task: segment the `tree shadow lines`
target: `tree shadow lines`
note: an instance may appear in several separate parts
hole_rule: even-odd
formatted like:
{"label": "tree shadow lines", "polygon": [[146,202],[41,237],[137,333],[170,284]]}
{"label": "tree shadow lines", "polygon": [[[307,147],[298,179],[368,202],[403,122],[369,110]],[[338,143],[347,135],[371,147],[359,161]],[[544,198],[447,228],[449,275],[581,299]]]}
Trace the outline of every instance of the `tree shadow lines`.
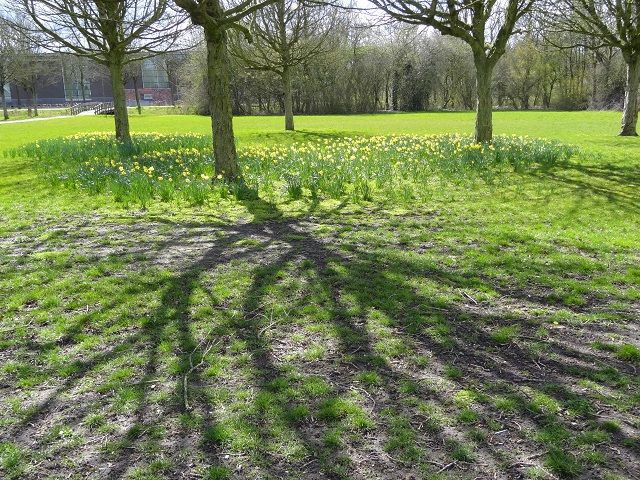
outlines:
{"label": "tree shadow lines", "polygon": [[[0,436],[41,454],[43,473],[59,474],[67,446],[56,450],[55,430],[66,424],[89,439],[80,449],[82,460],[70,469],[97,478],[125,478],[133,468],[153,469],[146,457],[170,459],[163,472],[217,472],[237,478],[285,478],[292,473],[302,478],[436,478],[449,472],[456,478],[490,473],[495,478],[519,478],[532,459],[560,446],[540,439],[546,428],[557,425],[574,437],[590,422],[598,422],[605,398],[579,385],[586,378],[603,390],[614,390],[633,373],[631,367],[606,352],[586,351],[580,339],[550,334],[544,339],[534,332],[541,325],[478,303],[458,293],[485,287],[496,288],[491,279],[441,265],[414,252],[392,251],[316,235],[311,220],[286,220],[228,225],[208,221],[178,225],[166,219],[154,219],[158,236],[143,242],[129,242],[125,253],[146,258],[141,263],[169,269],[151,278],[134,275],[144,264],[122,272],[121,292],[88,313],[76,315],[54,341],[30,339],[16,355],[27,363],[45,351],[69,350],[62,366],[72,366],[60,377],[60,364],[41,365],[49,379],[21,421],[4,430]],[[637,433],[637,426],[627,426],[610,436],[623,457],[609,450],[604,456],[626,474],[637,475],[638,451],[623,445],[623,440]],[[493,336],[496,327],[518,323],[521,329],[514,338],[500,344]],[[108,338],[93,349],[75,351],[81,335]],[[123,227],[121,234],[132,239],[151,225],[144,223]],[[99,411],[108,412],[101,422],[120,426],[111,432],[90,424]],[[519,445],[511,449],[496,439],[497,431]],[[146,308],[130,304],[132,295],[151,301]],[[513,292],[509,299],[521,304],[527,292]],[[248,209],[263,209],[267,206],[249,202]],[[532,299],[545,308],[544,299]],[[89,460],[101,468],[89,468]]]}
{"label": "tree shadow lines", "polygon": [[[562,169],[556,169],[544,171],[535,171],[533,175],[575,188],[574,192],[578,197],[593,200],[605,199],[602,203],[615,206],[622,209],[627,213],[640,211],[640,167],[636,165],[624,166],[607,164],[597,165],[570,162],[564,165]],[[579,175],[571,173],[576,171]]]}

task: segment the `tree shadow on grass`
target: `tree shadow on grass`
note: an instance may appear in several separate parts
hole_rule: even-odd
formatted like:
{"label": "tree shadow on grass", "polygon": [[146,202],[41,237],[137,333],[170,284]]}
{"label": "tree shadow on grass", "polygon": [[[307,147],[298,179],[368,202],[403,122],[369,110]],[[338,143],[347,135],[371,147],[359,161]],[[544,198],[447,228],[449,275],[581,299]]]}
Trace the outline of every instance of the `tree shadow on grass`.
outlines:
{"label": "tree shadow on grass", "polygon": [[323,132],[311,131],[303,129],[293,131],[285,131],[274,133],[258,133],[247,135],[243,135],[243,140],[239,145],[240,151],[244,143],[266,145],[279,145],[295,143],[316,142],[323,140],[332,140],[336,141],[344,139],[345,135],[358,136],[363,134],[357,131],[349,132],[342,131],[330,132]]}
{"label": "tree shadow on grass", "polygon": [[603,203],[613,205],[627,212],[640,212],[640,167],[636,165],[628,166],[620,166],[608,164],[598,165],[591,165],[579,163],[569,163],[561,169],[555,169],[548,171],[537,171],[533,175],[560,184],[567,185],[577,189],[576,193],[577,197],[588,198],[592,201],[599,199],[604,199]]}
{"label": "tree shadow on grass", "polygon": [[[112,293],[112,282],[120,282],[118,292],[83,312],[68,312],[69,321],[56,326],[53,319],[42,326],[49,333],[32,335],[10,352],[18,368],[34,363],[44,372],[31,388],[3,379],[3,396],[30,397],[24,408],[16,406],[0,439],[20,446],[37,465],[33,471],[42,476],[71,472],[97,478],[118,478],[146,474],[168,479],[184,472],[216,478],[413,478],[462,477],[521,478],[528,467],[550,469],[548,457],[566,451],[567,472],[555,465],[555,474],[578,475],[591,467],[632,476],[638,474],[637,425],[633,425],[633,367],[606,351],[589,348],[588,341],[604,337],[604,332],[590,333],[590,325],[556,327],[521,311],[521,307],[553,309],[543,298],[529,297],[526,291],[510,290],[501,301],[475,301],[476,291],[496,290],[495,279],[455,268],[407,247],[383,248],[333,235],[319,235],[314,220],[284,220],[253,224],[225,225],[207,220],[180,224],[160,218],[118,228],[122,242],[111,248],[140,262],[106,270],[91,288]],[[246,204],[254,216],[275,207],[258,202]],[[598,441],[575,443],[584,431],[590,431]],[[336,219],[329,232],[335,234],[342,220]],[[508,327],[516,327],[512,334],[495,335]],[[52,361],[52,351],[60,354],[60,361]],[[131,241],[146,232],[145,241]]]}

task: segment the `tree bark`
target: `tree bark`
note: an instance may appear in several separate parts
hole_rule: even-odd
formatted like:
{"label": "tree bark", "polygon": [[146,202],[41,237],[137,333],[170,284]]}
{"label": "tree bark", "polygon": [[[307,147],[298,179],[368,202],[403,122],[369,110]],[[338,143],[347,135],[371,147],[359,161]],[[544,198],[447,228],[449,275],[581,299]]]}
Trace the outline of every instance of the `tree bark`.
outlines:
{"label": "tree bark", "polygon": [[224,30],[210,27],[205,29],[205,38],[207,46],[207,66],[208,88],[212,126],[214,158],[216,175],[221,175],[228,180],[233,180],[237,177],[239,170],[234,136],[229,84],[229,70],[227,54],[226,35]]}
{"label": "tree bark", "polygon": [[109,66],[113,93],[115,130],[116,138],[122,140],[127,141],[131,140],[126,98],[123,75],[123,60],[116,57],[112,57],[109,62]]}
{"label": "tree bark", "polygon": [[74,107],[73,90],[70,77],[68,70],[63,63],[62,67],[63,79],[64,86],[66,95],[68,95],[69,99],[69,107]]}
{"label": "tree bark", "polygon": [[4,88],[4,85],[0,85],[0,92],[2,107],[4,120],[9,120],[8,110],[7,107],[6,96]]}
{"label": "tree bark", "polygon": [[32,98],[30,90],[27,88],[25,88],[25,92],[27,108],[28,116],[32,118]]}
{"label": "tree bark", "polygon": [[80,67],[80,86],[82,93],[82,102],[85,103],[86,103],[86,97],[85,86],[83,69],[84,68]]}
{"label": "tree bark", "polygon": [[170,84],[171,96],[171,104],[172,106],[176,106],[176,98],[178,93],[177,88],[177,81],[176,74],[170,69],[169,69],[168,76]]}
{"label": "tree bark", "polygon": [[138,77],[137,76],[133,76],[132,80],[134,85],[134,89],[137,108],[137,109],[139,116],[142,112],[140,100],[140,95],[137,81]]}
{"label": "tree bark", "polygon": [[592,64],[592,91],[591,95],[592,97],[592,101],[591,99],[592,104],[595,104],[597,95],[597,63],[598,63],[596,58],[594,54],[594,60]]}
{"label": "tree bark", "polygon": [[399,107],[398,100],[399,93],[400,73],[396,68],[393,73],[392,95],[392,100],[391,98],[392,106],[392,110],[397,112]]}
{"label": "tree bark", "polygon": [[[38,96],[37,91],[34,86],[32,90],[33,93],[32,94],[34,109],[34,116],[37,117],[39,116],[38,107]],[[35,82],[34,80],[34,84],[35,86]]]}
{"label": "tree bark", "polygon": [[288,65],[283,67],[282,73],[281,75],[283,84],[284,96],[285,125],[285,130],[294,131],[293,103],[292,97],[291,78],[291,70]]}
{"label": "tree bark", "polygon": [[389,111],[390,107],[390,92],[389,94],[390,86],[390,79],[389,75],[386,76],[385,91],[385,110]]}
{"label": "tree bark", "polygon": [[20,94],[20,89],[17,85],[15,89],[16,93],[17,103],[17,107],[18,109],[22,109],[22,102]]}
{"label": "tree bark", "polygon": [[492,139],[492,92],[491,87],[493,67],[486,58],[475,58],[476,78],[476,93],[477,94],[475,132],[474,137],[476,143],[490,143]]}
{"label": "tree bark", "polygon": [[638,91],[640,84],[640,53],[634,53],[629,55],[623,55],[627,65],[627,79],[625,89],[625,96],[622,120],[622,127],[619,136],[638,136],[636,128],[638,117]]}

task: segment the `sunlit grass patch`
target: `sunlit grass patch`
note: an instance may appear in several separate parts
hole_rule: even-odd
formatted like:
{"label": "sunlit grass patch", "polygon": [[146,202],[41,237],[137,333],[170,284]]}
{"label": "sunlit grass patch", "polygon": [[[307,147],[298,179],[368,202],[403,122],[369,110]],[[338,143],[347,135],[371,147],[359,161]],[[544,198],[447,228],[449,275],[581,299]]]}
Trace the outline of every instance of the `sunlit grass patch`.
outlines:
{"label": "sunlit grass patch", "polygon": [[619,358],[631,362],[636,363],[640,363],[640,349],[634,345],[628,344],[620,346],[616,354]]}
{"label": "sunlit grass patch", "polygon": [[0,444],[0,466],[7,476],[9,478],[19,478],[26,472],[28,459],[25,451],[15,444],[10,442]]}
{"label": "sunlit grass patch", "polygon": [[575,457],[571,454],[556,448],[551,448],[545,459],[546,466],[550,468],[553,472],[565,477],[571,478],[576,476],[581,473],[582,469],[580,465],[577,462]]}

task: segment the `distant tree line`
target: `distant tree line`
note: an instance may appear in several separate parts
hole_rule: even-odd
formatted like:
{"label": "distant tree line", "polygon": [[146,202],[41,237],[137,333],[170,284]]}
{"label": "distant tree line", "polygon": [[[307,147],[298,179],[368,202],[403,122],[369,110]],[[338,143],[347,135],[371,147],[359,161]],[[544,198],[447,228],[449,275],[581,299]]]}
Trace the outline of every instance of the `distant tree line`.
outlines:
{"label": "distant tree line", "polygon": [[[327,23],[299,33],[300,55],[290,59],[286,74],[290,79],[291,110],[296,114],[342,114],[384,111],[470,110],[475,109],[476,85],[472,51],[462,40],[420,27],[396,24],[375,28],[359,22],[357,16],[334,12],[322,14]],[[621,109],[624,103],[626,66],[621,51],[613,46],[595,46],[594,40],[574,32],[545,32],[531,30],[512,37],[503,56],[497,64],[493,77],[493,105],[500,109],[547,109],[568,110],[597,109]],[[33,39],[13,31],[0,19],[0,90],[11,82],[20,86],[29,96],[23,100],[26,107],[36,109],[37,87],[62,69],[66,85],[83,84],[96,75],[105,75],[105,69],[88,59],[68,54],[55,58],[41,55],[43,51]],[[241,34],[232,34],[229,60],[231,103],[234,115],[281,114],[286,110],[285,87],[283,83],[282,58],[276,59],[263,48],[256,53],[256,40],[249,44]],[[173,87],[185,106],[200,114],[209,114],[206,73],[206,49],[200,45],[181,55],[167,55],[162,65],[170,65]],[[125,79],[138,80],[139,62],[132,62],[123,74]],[[268,25],[263,25],[263,32],[273,32]]]}
{"label": "distant tree line", "polygon": [[[475,108],[476,85],[472,51],[462,41],[416,27],[390,26],[373,30],[363,28],[355,24],[343,24],[335,27],[325,39],[322,51],[291,67],[292,110],[296,114],[334,114],[369,113],[380,111],[471,110]],[[536,109],[577,110],[592,109],[622,109],[625,92],[625,63],[619,50],[609,47],[592,49],[573,45],[573,34],[556,35],[557,42],[551,43],[540,34],[529,33],[513,38],[495,69],[493,79],[493,103],[496,108],[521,110]],[[285,110],[284,88],[279,74],[272,70],[252,68],[242,57],[248,54],[235,45],[230,61],[232,109],[235,115],[282,114]],[[196,48],[190,53],[182,70],[183,102],[198,113],[207,114],[205,70],[206,55],[202,48]],[[561,48],[563,42],[570,45]]]}

